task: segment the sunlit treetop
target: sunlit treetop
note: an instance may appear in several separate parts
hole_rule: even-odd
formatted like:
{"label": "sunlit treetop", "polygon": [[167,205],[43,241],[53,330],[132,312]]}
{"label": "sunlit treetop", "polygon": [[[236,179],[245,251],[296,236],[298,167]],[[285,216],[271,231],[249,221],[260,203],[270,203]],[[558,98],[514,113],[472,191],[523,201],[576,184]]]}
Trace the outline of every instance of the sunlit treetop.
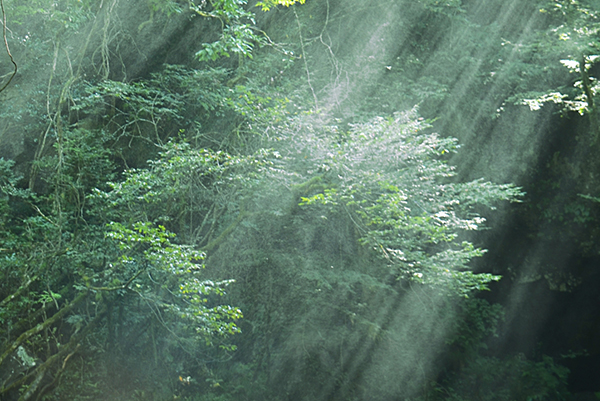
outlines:
{"label": "sunlit treetop", "polygon": [[278,5],[282,5],[288,7],[297,3],[302,4],[304,4],[306,0],[263,0],[265,1],[260,1],[255,5],[262,7],[263,12],[264,11],[269,11],[271,7],[274,7]]}

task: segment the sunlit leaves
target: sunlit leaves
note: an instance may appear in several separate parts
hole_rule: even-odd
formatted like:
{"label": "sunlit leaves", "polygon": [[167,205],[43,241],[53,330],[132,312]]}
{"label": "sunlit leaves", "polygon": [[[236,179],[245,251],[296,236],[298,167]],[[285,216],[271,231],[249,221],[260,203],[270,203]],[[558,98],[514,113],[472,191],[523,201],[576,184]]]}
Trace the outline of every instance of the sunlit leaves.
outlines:
{"label": "sunlit leaves", "polygon": [[203,44],[203,49],[197,52],[196,55],[199,59],[204,61],[215,60],[221,57],[230,57],[233,53],[243,57],[252,58],[252,51],[254,47],[254,43],[263,43],[264,39],[255,33],[249,24],[237,24],[225,28],[219,40],[211,43],[207,43]]}
{"label": "sunlit leaves", "polygon": [[190,2],[190,10],[203,17],[214,18],[220,20],[222,27],[220,38],[216,42],[202,44],[202,49],[196,53],[196,57],[204,61],[213,61],[221,57],[230,57],[232,53],[244,57],[252,58],[252,52],[254,45],[264,43],[264,37],[256,33],[254,27],[255,21],[253,13],[248,11],[244,8],[247,2],[246,0],[214,0],[210,2],[211,8],[205,9],[206,2],[196,5]]}
{"label": "sunlit leaves", "polygon": [[140,296],[148,296],[153,281],[160,280],[165,288],[175,299],[168,296],[158,302],[161,307],[174,313],[179,317],[194,322],[197,331],[205,336],[234,334],[239,331],[233,320],[242,318],[242,312],[237,308],[226,305],[209,306],[215,303],[214,297],[225,296],[225,287],[234,281],[228,280],[216,282],[200,279],[204,254],[188,246],[174,244],[175,234],[169,232],[162,226],[157,227],[147,222],[136,222],[131,227],[115,222],[109,224],[108,238],[118,243],[121,253],[120,263],[123,270],[128,270],[128,266],[135,266],[137,271],[129,273],[137,277],[142,271],[154,279],[149,282],[140,279],[134,283],[134,291],[140,292]]}
{"label": "sunlit leaves", "polygon": [[595,38],[598,31],[598,25],[599,17],[598,13],[594,10],[595,6],[588,1],[554,0],[548,0],[546,6],[539,11],[552,15],[556,20],[557,26],[551,30],[562,43],[571,51],[571,55],[576,57],[580,54],[590,54],[594,49],[598,49],[598,44]]}
{"label": "sunlit leaves", "polygon": [[493,209],[499,201],[516,201],[521,194],[518,188],[508,184],[498,185],[480,179],[463,183],[451,181],[454,174],[453,168],[440,159],[441,155],[457,149],[456,141],[427,133],[428,123],[418,118],[414,111],[396,115],[394,119],[377,119],[371,122],[354,126],[341,142],[330,142],[327,137],[314,146],[313,155],[325,159],[321,162],[328,166],[329,189],[301,199],[301,205],[323,205],[333,209],[342,207],[355,216],[354,221],[360,227],[362,243],[380,254],[397,273],[398,277],[430,285],[445,287],[455,294],[466,295],[471,291],[485,289],[486,283],[499,277],[487,274],[475,274],[469,271],[469,263],[472,258],[482,256],[484,251],[459,238],[469,231],[482,229],[485,219],[478,214],[482,207]]}
{"label": "sunlit leaves", "polygon": [[[533,111],[540,110],[545,103],[552,102],[556,104],[563,103],[569,96],[558,92],[550,92],[545,94],[529,93],[525,96],[528,96],[519,103],[529,107]],[[537,97],[529,97],[532,95]]]}
{"label": "sunlit leaves", "polygon": [[[533,97],[531,93],[524,95],[519,103],[529,106],[531,110],[539,110],[543,104],[551,102],[562,105],[564,111],[575,111],[582,115],[589,115],[593,126],[592,131],[598,131],[594,99],[598,91],[598,84],[597,79],[590,75],[593,65],[597,62],[600,45],[598,38],[600,16],[595,10],[595,5],[588,1],[552,0],[546,2],[546,6],[539,11],[548,14],[555,20],[551,22],[554,26],[549,29],[546,35],[541,38],[539,43],[534,43],[539,49],[555,58],[560,58],[560,63],[568,69],[569,73],[576,74],[578,79],[571,87],[563,88],[559,91],[551,90],[539,93]],[[541,66],[544,70],[548,70],[548,66]],[[593,133],[591,137],[595,138],[598,133]],[[548,42],[549,37],[554,39]]]}
{"label": "sunlit leaves", "polygon": [[[540,93],[532,92],[525,94],[523,100],[519,103],[527,106],[533,111],[539,110],[545,104],[550,102],[563,105],[564,109],[577,112],[582,116],[591,111],[589,106],[591,102],[587,99],[586,86],[593,98],[600,90],[600,85],[596,78],[587,76],[593,65],[600,57],[597,55],[584,55],[579,57],[582,61],[571,59],[561,59],[560,63],[568,69],[570,74],[576,74],[581,78],[572,85],[578,93],[570,96],[556,91],[549,91],[545,93]],[[585,63],[583,72],[581,66],[581,62]],[[587,81],[585,86],[583,80]],[[570,92],[573,92],[572,87]]]}
{"label": "sunlit leaves", "polygon": [[[247,156],[234,156],[222,151],[212,151],[208,149],[194,149],[186,142],[168,142],[158,160],[149,161],[149,168],[126,171],[123,182],[111,183],[112,191],[96,191],[95,198],[110,205],[106,212],[107,218],[116,221],[150,221],[165,225],[186,234],[186,240],[197,245],[207,245],[207,240],[223,229],[224,225],[232,223],[232,216],[244,214],[243,205],[256,197],[254,190],[275,167],[278,156],[275,151],[261,150]],[[192,221],[200,226],[191,227]],[[229,212],[221,219],[220,217],[225,211]]]}
{"label": "sunlit leaves", "polygon": [[264,11],[268,11],[273,7],[277,6],[278,5],[282,5],[288,7],[297,3],[302,4],[304,4],[306,0],[263,0],[265,1],[261,1],[257,2],[256,6],[258,7],[262,7],[263,12]]}

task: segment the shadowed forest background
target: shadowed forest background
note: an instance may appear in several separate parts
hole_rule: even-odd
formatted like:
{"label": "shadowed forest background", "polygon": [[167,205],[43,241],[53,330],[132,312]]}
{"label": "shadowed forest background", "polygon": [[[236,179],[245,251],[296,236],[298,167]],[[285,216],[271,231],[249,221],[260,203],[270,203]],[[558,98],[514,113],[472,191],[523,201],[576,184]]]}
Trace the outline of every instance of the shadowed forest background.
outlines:
{"label": "shadowed forest background", "polygon": [[598,118],[600,59],[600,2],[593,0],[264,0],[3,0],[3,42],[0,53],[0,400],[274,400],[380,401],[405,400],[592,400],[600,398],[600,125]]}

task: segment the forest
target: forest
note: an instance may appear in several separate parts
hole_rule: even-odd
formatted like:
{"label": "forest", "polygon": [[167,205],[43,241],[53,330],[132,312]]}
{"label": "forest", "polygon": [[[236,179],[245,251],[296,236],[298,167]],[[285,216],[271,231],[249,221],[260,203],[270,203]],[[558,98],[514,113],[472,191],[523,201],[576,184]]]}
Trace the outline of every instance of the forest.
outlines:
{"label": "forest", "polygon": [[0,0],[3,40],[0,49],[0,400],[197,401],[467,401],[600,400],[600,0]]}

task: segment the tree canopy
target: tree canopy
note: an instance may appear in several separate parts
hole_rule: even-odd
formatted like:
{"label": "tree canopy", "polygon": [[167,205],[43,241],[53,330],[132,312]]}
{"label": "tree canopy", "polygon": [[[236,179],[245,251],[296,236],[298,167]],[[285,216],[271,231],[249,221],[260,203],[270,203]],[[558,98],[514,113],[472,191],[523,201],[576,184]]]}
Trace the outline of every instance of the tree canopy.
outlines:
{"label": "tree canopy", "polygon": [[596,105],[596,3],[557,0],[508,5],[501,1],[404,1],[262,0],[157,1],[3,0],[5,55],[0,58],[0,141],[0,398],[9,400],[285,400],[565,399],[567,370],[548,355],[503,355],[486,351],[505,313],[503,307],[482,297],[503,277],[522,281],[542,275],[555,288],[573,288],[579,281],[569,273],[537,262],[515,268],[511,258],[486,258],[487,241],[508,211],[529,229],[525,243],[537,234],[530,227],[550,227],[538,236],[551,244],[577,232],[585,255],[597,253],[597,180],[593,175],[579,188],[583,164],[597,165],[597,157],[589,154],[577,161],[559,152],[544,160],[550,172],[541,181],[530,178],[530,161],[541,153],[535,119],[575,120],[590,127],[573,140],[595,150],[598,129]]}

